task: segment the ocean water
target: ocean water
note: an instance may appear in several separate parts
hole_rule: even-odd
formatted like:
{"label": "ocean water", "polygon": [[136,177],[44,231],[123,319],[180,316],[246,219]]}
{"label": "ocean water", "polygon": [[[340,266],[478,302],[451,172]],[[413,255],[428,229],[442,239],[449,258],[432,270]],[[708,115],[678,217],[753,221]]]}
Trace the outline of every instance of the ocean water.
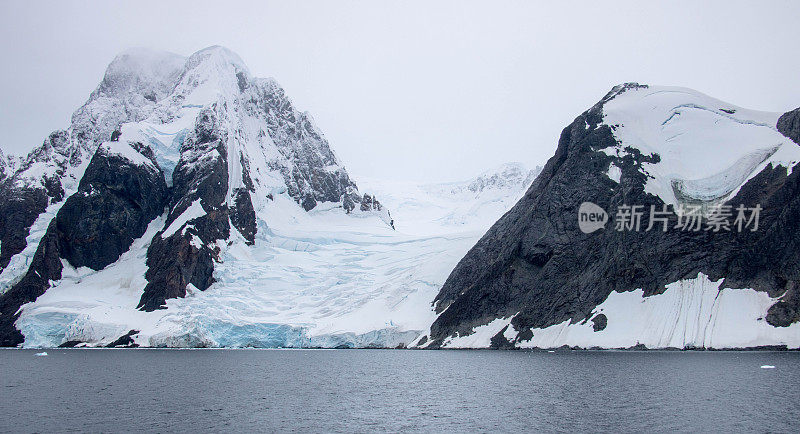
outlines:
{"label": "ocean water", "polygon": [[508,351],[321,350],[47,350],[48,356],[38,357],[35,350],[0,350],[0,432],[136,431],[179,432],[213,431],[310,432],[401,432],[624,431],[655,431],[798,432],[800,428],[800,352],[630,352],[576,351],[538,352]]}

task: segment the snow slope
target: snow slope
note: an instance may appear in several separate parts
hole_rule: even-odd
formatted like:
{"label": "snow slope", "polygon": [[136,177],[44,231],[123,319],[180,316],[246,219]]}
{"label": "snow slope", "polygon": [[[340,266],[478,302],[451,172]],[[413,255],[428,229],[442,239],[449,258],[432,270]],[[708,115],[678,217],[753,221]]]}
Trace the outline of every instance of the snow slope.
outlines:
{"label": "snow slope", "polygon": [[564,345],[583,347],[625,348],[641,344],[649,348],[744,348],[769,345],[785,345],[790,348],[800,348],[800,324],[796,323],[788,327],[778,328],[769,325],[764,319],[770,306],[777,301],[765,293],[746,289],[718,288],[723,280],[713,281],[701,273],[697,278],[670,283],[664,293],[644,298],[641,290],[622,293],[613,292],[594,312],[608,316],[608,326],[603,330],[594,333],[591,322],[575,324],[564,323],[534,331],[534,338],[520,347],[554,347]]}
{"label": "snow slope", "polygon": [[[763,292],[745,289],[718,288],[723,280],[713,281],[701,273],[697,278],[678,281],[670,284],[662,294],[644,297],[642,289],[626,292],[612,292],[604,302],[595,308],[591,317],[601,314],[607,316],[607,328],[596,332],[591,321],[576,323],[565,322],[541,329],[533,329],[533,338],[517,343],[518,348],[556,348],[564,346],[583,348],[629,348],[639,345],[652,349],[667,348],[705,348],[730,349],[784,345],[790,348],[800,348],[800,322],[784,328],[773,327],[764,320],[768,309],[777,301]],[[488,324],[475,328],[471,334],[448,339],[443,346],[447,348],[489,348],[491,338],[508,325],[505,336],[510,340],[516,337],[516,332],[510,324],[512,317],[498,318]]]}
{"label": "snow slope", "polygon": [[483,232],[519,200],[535,178],[542,171],[540,166],[530,170],[521,163],[513,162],[504,164],[465,181],[433,184],[418,184],[411,182],[395,182],[377,179],[361,178],[360,183],[381,198],[382,202],[391,210],[395,220],[395,226],[398,231],[411,234],[428,235],[457,232]]}
{"label": "snow slope", "polygon": [[675,205],[700,202],[720,203],[734,196],[742,185],[769,164],[786,166],[791,174],[792,167],[800,160],[800,147],[777,131],[776,125],[781,113],[761,112],[738,107],[687,88],[652,86],[626,89],[603,106],[604,123],[614,128],[614,135],[620,143],[603,151],[610,155],[622,156],[628,153],[627,147],[635,148],[645,155],[658,154],[661,160],[656,163],[642,162],[642,169],[649,177],[644,191],[658,196],[667,204]]}
{"label": "snow slope", "polygon": [[[138,331],[133,338],[138,345],[160,347],[393,347],[410,344],[428,329],[435,317],[431,303],[451,269],[499,214],[511,206],[537,172],[524,170],[520,164],[510,164],[465,182],[418,186],[412,190],[399,183],[385,183],[379,192],[403,217],[413,217],[407,222],[398,218],[399,230],[395,231],[373,215],[345,215],[335,203],[324,204],[307,213],[285,194],[278,194],[273,201],[263,201],[257,212],[258,229],[254,246],[248,246],[236,232],[230,240],[219,243],[224,252],[213,274],[217,281],[207,291],[191,290],[185,298],[167,300],[167,309],[145,312],[135,309],[144,286],[148,243],[164,226],[164,217],[151,222],[148,230],[117,262],[100,271],[71,268],[65,260],[65,276],[36,301],[25,306],[17,325],[26,337],[25,347],[52,347],[74,340],[92,345],[106,345],[133,329]],[[461,214],[467,224],[453,225],[442,216],[455,215],[460,199],[465,199],[462,210],[480,210]],[[192,216],[182,217],[166,228],[163,237],[180,228]],[[185,213],[202,213],[201,207],[189,208]],[[494,179],[495,185],[487,188],[485,180]],[[431,191],[420,201],[417,193]],[[403,212],[411,201],[417,206]]]}

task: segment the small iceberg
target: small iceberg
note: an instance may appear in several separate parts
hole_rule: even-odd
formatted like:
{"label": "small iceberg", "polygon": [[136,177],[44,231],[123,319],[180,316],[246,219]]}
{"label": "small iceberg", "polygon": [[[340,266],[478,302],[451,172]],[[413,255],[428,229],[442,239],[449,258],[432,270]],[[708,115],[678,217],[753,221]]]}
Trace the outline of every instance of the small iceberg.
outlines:
{"label": "small iceberg", "polygon": [[48,353],[46,352],[38,352],[40,353],[36,353],[35,356],[39,357],[48,356]]}
{"label": "small iceberg", "polygon": [[761,368],[764,369],[773,369],[776,367],[773,365],[762,365]]}

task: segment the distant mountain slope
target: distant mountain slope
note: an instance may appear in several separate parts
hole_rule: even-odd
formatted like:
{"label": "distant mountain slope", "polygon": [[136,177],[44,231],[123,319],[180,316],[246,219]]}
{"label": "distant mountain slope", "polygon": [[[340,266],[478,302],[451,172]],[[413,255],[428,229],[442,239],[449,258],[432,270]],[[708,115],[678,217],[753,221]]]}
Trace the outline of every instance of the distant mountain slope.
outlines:
{"label": "distant mountain slope", "polygon": [[530,170],[520,163],[506,163],[467,181],[430,184],[418,184],[407,182],[394,182],[375,179],[362,179],[362,184],[367,186],[379,196],[386,205],[392,209],[398,231],[411,234],[432,235],[445,233],[474,231],[482,233],[515,204],[541,171],[541,167]]}
{"label": "distant mountain slope", "polygon": [[[551,347],[568,346],[614,348],[642,346],[649,348],[731,348],[769,346],[800,347],[800,187],[798,131],[798,110],[781,115],[743,109],[685,88],[627,85],[618,86],[561,132],[557,150],[524,197],[487,232],[454,269],[436,298],[437,318],[428,335],[416,344],[428,347]],[[578,218],[584,202],[599,220],[604,209],[608,214],[604,225],[582,230]],[[634,224],[634,212],[643,214],[640,228]],[[755,229],[754,210],[760,207],[759,226]],[[649,231],[648,215],[659,217]]]}

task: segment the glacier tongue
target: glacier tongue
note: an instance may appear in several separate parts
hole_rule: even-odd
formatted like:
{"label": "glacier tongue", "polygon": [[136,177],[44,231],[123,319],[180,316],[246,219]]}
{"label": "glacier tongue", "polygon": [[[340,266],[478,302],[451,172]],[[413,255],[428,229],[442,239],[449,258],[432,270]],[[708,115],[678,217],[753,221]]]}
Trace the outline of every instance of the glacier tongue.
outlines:
{"label": "glacier tongue", "polygon": [[36,301],[25,306],[17,325],[26,337],[25,347],[53,347],[69,341],[87,342],[93,345],[106,345],[130,330],[136,330],[135,343],[146,346],[191,347],[392,347],[409,344],[426,330],[434,318],[431,302],[452,267],[481,233],[452,234],[438,237],[410,236],[395,232],[380,220],[370,216],[355,218],[333,208],[305,213],[290,197],[278,196],[258,210],[258,229],[255,244],[249,247],[235,231],[228,242],[222,242],[222,260],[215,268],[215,283],[206,291],[189,290],[186,297],[167,300],[166,309],[143,313],[135,308],[144,285],[145,257],[149,241],[165,223],[163,219],[154,220],[147,231],[117,263],[97,272],[86,269],[67,271],[61,280]]}

